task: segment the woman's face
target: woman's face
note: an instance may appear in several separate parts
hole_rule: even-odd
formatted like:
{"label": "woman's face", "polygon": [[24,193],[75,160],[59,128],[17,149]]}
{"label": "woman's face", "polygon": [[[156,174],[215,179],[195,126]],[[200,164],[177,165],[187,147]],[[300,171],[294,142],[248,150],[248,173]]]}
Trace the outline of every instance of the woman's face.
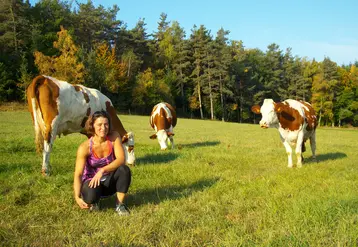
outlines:
{"label": "woman's face", "polygon": [[108,133],[109,129],[109,124],[108,119],[103,117],[100,117],[96,119],[93,125],[94,127],[95,135],[99,136],[100,137],[106,137]]}

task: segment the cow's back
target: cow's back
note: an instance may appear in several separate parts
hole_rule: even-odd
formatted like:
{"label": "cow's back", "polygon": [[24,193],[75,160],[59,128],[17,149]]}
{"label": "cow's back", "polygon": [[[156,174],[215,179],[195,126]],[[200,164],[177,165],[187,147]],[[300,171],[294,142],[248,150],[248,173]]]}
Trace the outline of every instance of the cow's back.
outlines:
{"label": "cow's back", "polygon": [[177,123],[177,118],[176,113],[174,109],[170,104],[163,102],[161,102],[154,106],[150,117],[150,124],[152,128],[157,130],[164,129],[168,129],[171,127],[175,127]]}
{"label": "cow's back", "polygon": [[305,115],[305,117],[307,124],[306,130],[309,131],[315,130],[318,125],[317,117],[315,111],[310,103],[304,101],[300,101],[300,102],[302,105],[303,110]]}

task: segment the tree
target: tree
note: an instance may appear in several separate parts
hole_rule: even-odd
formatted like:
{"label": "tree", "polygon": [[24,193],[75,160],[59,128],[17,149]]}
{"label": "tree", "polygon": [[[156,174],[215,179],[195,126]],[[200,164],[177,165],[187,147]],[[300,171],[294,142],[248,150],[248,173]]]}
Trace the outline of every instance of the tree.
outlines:
{"label": "tree", "polygon": [[30,11],[30,3],[17,0],[2,0],[0,6],[0,56],[1,72],[0,70],[2,80],[0,80],[0,100],[12,101],[15,100],[22,100],[24,95],[24,90],[22,81],[24,73],[31,74],[28,72],[31,41],[31,29],[29,17]]}
{"label": "tree", "polygon": [[219,86],[220,99],[221,109],[221,117],[222,121],[225,121],[226,112],[225,109],[225,101],[226,95],[230,95],[234,94],[228,89],[229,77],[229,68],[232,62],[231,49],[228,45],[228,40],[227,36],[230,32],[221,28],[217,33],[214,44],[215,48],[217,52],[217,57],[214,62],[216,69],[216,76],[218,80]]}
{"label": "tree", "polygon": [[167,14],[161,12],[160,17],[160,21],[158,22],[158,26],[157,30],[158,31],[153,34],[153,41],[154,45],[153,49],[155,54],[155,60],[157,69],[158,68],[163,68],[168,65],[168,61],[167,56],[173,51],[171,41],[170,31],[168,31],[170,22],[167,21]]}
{"label": "tree", "polygon": [[159,70],[154,73],[152,71],[149,67],[147,70],[142,73],[139,73],[137,77],[136,84],[133,90],[132,95],[132,107],[139,109],[141,114],[150,112],[153,106],[159,102],[165,101],[166,102],[171,103],[172,99],[169,86],[165,83],[163,70]]}
{"label": "tree", "polygon": [[84,78],[84,65],[78,61],[77,55],[78,49],[73,42],[72,38],[68,33],[68,31],[61,26],[61,31],[58,32],[58,41],[55,41],[53,45],[55,48],[59,50],[60,54],[59,56],[47,56],[36,50],[34,54],[35,58],[35,62],[41,74],[44,74],[55,77],[59,79],[67,81],[71,83],[82,83]]}
{"label": "tree", "polygon": [[190,77],[191,72],[192,68],[192,59],[190,45],[189,41],[185,39],[185,31],[180,26],[178,22],[174,21],[170,29],[173,34],[174,46],[174,50],[176,50],[176,55],[172,63],[173,70],[176,76],[176,84],[175,84],[177,92],[180,96],[180,104],[176,103],[177,109],[181,107],[186,114],[187,105],[186,98],[186,88],[189,87]]}
{"label": "tree", "polygon": [[126,64],[118,61],[115,55],[115,49],[114,47],[110,49],[106,43],[103,43],[97,47],[96,52],[96,61],[97,65],[101,68],[100,72],[104,75],[102,76],[103,80],[99,87],[100,90],[102,84],[111,92],[118,92],[118,90],[124,91],[124,87],[126,86],[127,80],[126,73],[127,71]]}
{"label": "tree", "polygon": [[262,74],[261,81],[263,85],[263,92],[264,98],[271,98],[275,100],[281,100],[285,99],[284,91],[287,90],[288,86],[283,84],[282,75],[283,77],[282,59],[283,61],[282,52],[277,44],[274,43],[269,45],[267,50],[264,59],[260,73]]}
{"label": "tree", "polygon": [[86,51],[91,51],[98,44],[104,42],[108,43],[110,45],[114,45],[121,29],[122,21],[116,19],[117,14],[119,10],[118,5],[113,5],[113,7],[106,10],[101,4],[96,8],[93,4],[91,0],[86,3],[82,3],[78,4],[79,8],[78,12],[75,16],[75,34],[79,42]]}
{"label": "tree", "polygon": [[31,16],[31,34],[32,44],[31,53],[38,51],[42,53],[47,56],[55,56],[59,54],[59,50],[54,47],[53,44],[58,38],[57,32],[62,25],[66,30],[70,30],[72,33],[74,21],[73,16],[71,12],[71,5],[64,1],[54,0],[41,0],[35,4],[35,6],[30,10]]}
{"label": "tree", "polygon": [[[191,76],[195,84],[194,91],[192,96],[190,100],[191,102],[190,107],[193,111],[199,107],[201,120],[204,118],[203,112],[202,91],[202,86],[204,83],[204,79],[203,75],[204,73],[204,69],[207,64],[205,64],[205,60],[207,53],[208,44],[211,40],[210,33],[202,24],[199,29],[194,25],[190,39],[192,50],[193,48],[193,56],[194,60],[193,62],[195,67],[192,72]],[[199,102],[196,104],[193,102]]]}

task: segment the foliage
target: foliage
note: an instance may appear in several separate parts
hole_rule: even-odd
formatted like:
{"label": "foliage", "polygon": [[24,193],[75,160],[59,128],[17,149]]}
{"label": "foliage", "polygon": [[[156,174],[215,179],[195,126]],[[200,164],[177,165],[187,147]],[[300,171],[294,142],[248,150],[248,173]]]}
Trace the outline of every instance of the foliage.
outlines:
{"label": "foliage", "polygon": [[[204,25],[194,25],[188,38],[183,28],[177,20],[169,21],[167,13],[160,13],[157,29],[151,33],[147,32],[145,19],[140,18],[134,27],[129,29],[123,20],[118,19],[119,8],[116,4],[107,9],[90,0],[85,3],[57,0],[40,0],[32,7],[28,1],[18,0],[3,0],[0,6],[0,60],[4,80],[0,82],[0,96],[2,101],[24,101],[26,88],[32,78],[40,73],[45,73],[73,83],[80,83],[100,90],[107,94],[118,109],[122,111],[143,112],[143,99],[154,105],[158,99],[163,99],[172,102],[180,116],[220,119],[224,121],[245,122],[253,122],[257,119],[250,110],[252,105],[262,103],[265,98],[271,98],[277,101],[291,98],[311,102],[316,110],[320,125],[340,126],[347,125],[358,126],[355,105],[358,101],[357,90],[358,78],[357,61],[351,64],[339,66],[327,57],[322,61],[311,60],[292,55],[292,48],[287,48],[284,52],[276,43],[268,44],[266,51],[245,48],[251,44],[245,44],[239,40],[228,40],[230,31],[220,27],[214,38]],[[158,88],[142,95],[135,95],[145,89],[143,82],[149,68]]]}
{"label": "foliage", "polygon": [[126,71],[127,72],[126,64],[121,62],[116,59],[115,52],[115,47],[109,50],[109,46],[105,43],[101,43],[103,44],[99,45],[96,51],[96,61],[97,65],[101,68],[100,71],[103,75],[104,81],[103,79],[103,84],[108,90],[112,92],[116,92],[120,89],[123,91],[127,81]]}
{"label": "foliage", "polygon": [[71,83],[82,83],[84,75],[84,65],[78,61],[77,55],[78,49],[73,42],[71,37],[65,29],[61,25],[61,31],[58,32],[58,41],[54,42],[53,46],[60,51],[60,55],[51,57],[45,55],[38,51],[35,51],[34,55],[35,57],[35,63],[38,67],[41,74],[45,74],[63,80],[67,81]]}
{"label": "foliage", "polygon": [[133,97],[132,106],[138,109],[142,109],[140,113],[145,113],[149,114],[153,106],[159,102],[166,102],[171,103],[171,96],[170,87],[166,84],[163,71],[158,70],[153,74],[151,68],[148,68],[147,70],[139,74],[137,80],[137,84],[133,92]]}

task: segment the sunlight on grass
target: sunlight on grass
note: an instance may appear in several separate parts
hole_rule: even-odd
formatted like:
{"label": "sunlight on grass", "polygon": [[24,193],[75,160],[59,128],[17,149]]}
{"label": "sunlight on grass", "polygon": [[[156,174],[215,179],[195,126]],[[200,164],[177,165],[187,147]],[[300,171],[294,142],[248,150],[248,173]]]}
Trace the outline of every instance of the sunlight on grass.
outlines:
{"label": "sunlight on grass", "polygon": [[120,116],[126,129],[135,133],[137,166],[131,167],[133,177],[127,202],[132,214],[128,217],[119,217],[114,213],[114,197],[101,200],[102,211],[94,213],[80,210],[73,200],[72,183],[76,150],[85,137],[77,133],[56,139],[51,157],[52,175],[46,178],[41,176],[41,157],[35,153],[33,129],[29,112],[0,112],[0,183],[0,241],[3,246],[213,246],[356,246],[358,239],[358,177],[357,130],[321,128],[317,132],[317,163],[311,159],[309,143],[305,154],[306,164],[300,169],[287,169],[287,159],[284,148],[279,139],[277,129],[262,130],[256,125],[185,119],[179,119],[174,138],[176,149],[161,152],[157,140],[150,140],[149,136],[154,133],[149,124],[149,116]]}

